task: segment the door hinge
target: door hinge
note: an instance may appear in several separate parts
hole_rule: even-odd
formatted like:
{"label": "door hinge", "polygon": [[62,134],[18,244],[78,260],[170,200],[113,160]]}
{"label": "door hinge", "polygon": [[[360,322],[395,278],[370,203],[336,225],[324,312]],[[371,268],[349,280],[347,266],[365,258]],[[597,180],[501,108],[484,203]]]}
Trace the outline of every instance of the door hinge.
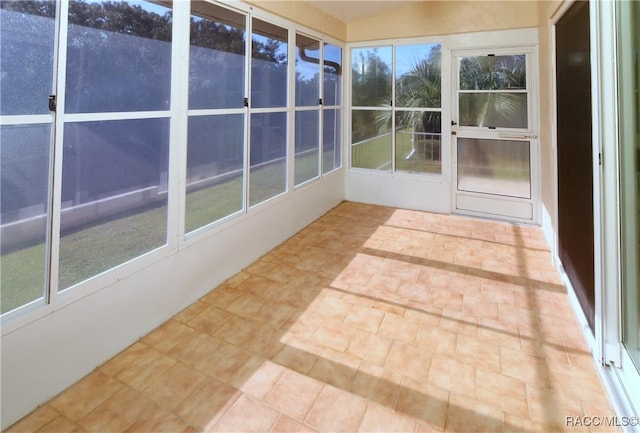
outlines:
{"label": "door hinge", "polygon": [[250,98],[246,97],[243,99],[243,103],[244,107],[249,107],[249,99]]}
{"label": "door hinge", "polygon": [[600,151],[598,154],[598,162],[599,166],[602,166],[602,154]]}
{"label": "door hinge", "polygon": [[50,111],[55,112],[57,108],[57,106],[56,95],[50,95],[48,99],[48,107]]}

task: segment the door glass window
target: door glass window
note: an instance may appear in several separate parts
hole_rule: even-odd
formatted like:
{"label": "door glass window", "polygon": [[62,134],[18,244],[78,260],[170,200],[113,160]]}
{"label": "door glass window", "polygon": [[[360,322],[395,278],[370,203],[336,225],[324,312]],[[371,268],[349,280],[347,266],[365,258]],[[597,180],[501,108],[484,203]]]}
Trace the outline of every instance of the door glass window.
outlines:
{"label": "door glass window", "polygon": [[531,198],[530,178],[530,143],[526,141],[498,140],[467,138],[462,138],[457,139],[458,183],[458,190],[523,198]]}
{"label": "door glass window", "polygon": [[499,56],[489,55],[486,56],[465,56],[459,57],[459,92],[458,97],[460,126],[496,128],[509,128],[528,129],[528,101],[526,67],[526,55]]}

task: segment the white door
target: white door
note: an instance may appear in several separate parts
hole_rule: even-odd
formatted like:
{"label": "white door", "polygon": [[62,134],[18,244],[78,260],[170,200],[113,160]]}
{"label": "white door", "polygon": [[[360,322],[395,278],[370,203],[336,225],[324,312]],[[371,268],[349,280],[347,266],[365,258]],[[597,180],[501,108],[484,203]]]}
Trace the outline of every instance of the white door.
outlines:
{"label": "white door", "polygon": [[535,64],[534,47],[517,49],[482,51],[455,51],[452,56],[453,86],[452,135],[454,174],[454,208],[456,212],[524,222],[537,222],[537,163],[538,153],[536,105],[534,76]]}

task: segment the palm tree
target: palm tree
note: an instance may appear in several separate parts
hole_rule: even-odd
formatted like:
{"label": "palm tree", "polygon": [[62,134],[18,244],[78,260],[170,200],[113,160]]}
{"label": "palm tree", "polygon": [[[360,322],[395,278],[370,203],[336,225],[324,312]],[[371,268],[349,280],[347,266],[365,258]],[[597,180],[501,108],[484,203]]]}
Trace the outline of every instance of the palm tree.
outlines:
{"label": "palm tree", "polygon": [[[419,58],[415,60],[409,70],[396,79],[395,106],[403,109],[395,110],[396,131],[407,131],[411,137],[411,147],[405,158],[410,159],[415,157],[422,160],[427,149],[436,150],[437,159],[439,159],[439,139],[434,139],[433,134],[441,133],[441,113],[437,111],[424,111],[425,108],[441,108],[441,77],[440,46],[434,46],[428,57]],[[379,111],[376,121],[379,130],[386,131],[391,129],[393,110]]]}

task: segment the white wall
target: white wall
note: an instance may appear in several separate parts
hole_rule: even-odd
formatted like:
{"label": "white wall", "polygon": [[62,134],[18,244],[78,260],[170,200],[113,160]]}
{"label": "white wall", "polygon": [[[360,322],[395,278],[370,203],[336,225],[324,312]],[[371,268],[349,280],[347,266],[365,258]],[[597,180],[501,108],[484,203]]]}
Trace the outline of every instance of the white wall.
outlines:
{"label": "white wall", "polygon": [[283,196],[213,230],[211,235],[176,252],[106,287],[35,320],[16,327],[2,336],[1,371],[2,384],[1,403],[1,429],[5,428],[89,373],[98,366],[198,299],[222,282],[256,260],[341,202],[344,197],[344,171],[340,170],[292,193]]}
{"label": "white wall", "polygon": [[410,175],[402,173],[391,174],[387,173],[377,173],[373,171],[359,170],[352,169],[347,172],[345,178],[345,200],[367,203],[400,208],[435,212],[440,213],[451,213],[451,184],[449,180],[427,175]]}

